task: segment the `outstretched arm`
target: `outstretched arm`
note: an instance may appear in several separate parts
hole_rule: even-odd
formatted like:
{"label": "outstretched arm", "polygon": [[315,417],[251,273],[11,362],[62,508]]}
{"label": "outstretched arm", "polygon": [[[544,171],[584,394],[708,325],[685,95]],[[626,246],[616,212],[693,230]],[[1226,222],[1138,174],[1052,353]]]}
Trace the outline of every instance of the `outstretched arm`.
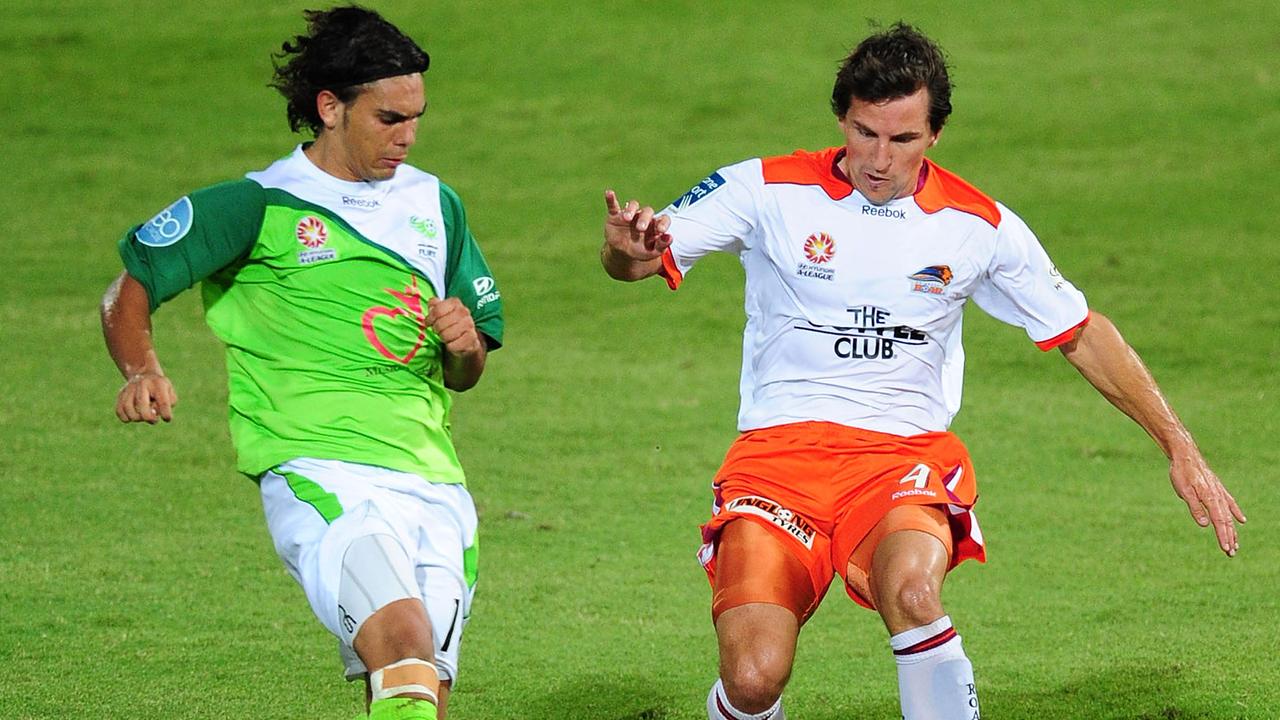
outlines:
{"label": "outstretched arm", "polygon": [[1154,440],[1170,461],[1170,477],[1174,490],[1186,503],[1195,521],[1202,526],[1213,525],[1221,548],[1228,556],[1234,556],[1239,546],[1235,522],[1245,523],[1246,518],[1234,499],[1208,465],[1190,434],[1167,402],[1150,373],[1134,350],[1128,345],[1112,322],[1100,313],[1093,312],[1089,323],[1082,328],[1074,339],[1059,347],[1063,354],[1106,399],[1140,425]]}
{"label": "outstretched arm", "polygon": [[101,319],[104,336],[110,354],[126,381],[118,394],[115,408],[117,416],[122,422],[144,422],[154,424],[161,420],[172,421],[172,410],[178,400],[172,384],[165,375],[156,355],[151,336],[150,309],[146,289],[126,272],[122,272],[108,288],[101,305]]}
{"label": "outstretched arm", "polygon": [[661,270],[661,255],[670,246],[672,239],[667,231],[671,218],[661,215],[655,218],[653,208],[648,206],[641,207],[637,201],[631,199],[625,206],[621,206],[615,193],[611,190],[606,190],[605,197],[607,212],[604,227],[604,244],[601,250],[601,261],[607,274],[614,279],[625,281],[634,281],[653,276]]}

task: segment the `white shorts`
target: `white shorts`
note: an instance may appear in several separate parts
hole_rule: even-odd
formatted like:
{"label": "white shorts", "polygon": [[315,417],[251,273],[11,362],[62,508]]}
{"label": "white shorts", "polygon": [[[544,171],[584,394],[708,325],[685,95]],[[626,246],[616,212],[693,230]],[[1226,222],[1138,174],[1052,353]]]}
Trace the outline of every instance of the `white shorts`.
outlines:
{"label": "white shorts", "polygon": [[435,642],[437,672],[442,680],[455,680],[462,630],[469,617],[476,576],[476,513],[469,492],[461,485],[431,483],[416,475],[373,466],[338,461],[301,458],[290,461],[261,475],[260,488],[267,525],[279,557],[303,589],[316,617],[339,639],[339,651],[349,681],[368,672],[350,644],[366,617],[353,618],[348,610],[338,608],[343,559],[353,540],[371,535],[390,536],[400,545],[414,567],[400,570],[403,580],[390,588],[373,589],[383,604],[405,597],[417,597],[427,607]]}

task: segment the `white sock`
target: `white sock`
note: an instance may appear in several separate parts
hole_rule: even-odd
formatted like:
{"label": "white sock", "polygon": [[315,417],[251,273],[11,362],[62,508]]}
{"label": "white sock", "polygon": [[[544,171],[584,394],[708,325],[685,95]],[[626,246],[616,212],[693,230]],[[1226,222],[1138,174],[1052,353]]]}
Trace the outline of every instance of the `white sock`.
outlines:
{"label": "white sock", "polygon": [[708,720],[785,720],[785,714],[782,708],[781,696],[773,706],[758,714],[749,714],[736,709],[730,703],[724,691],[722,681],[719,678],[709,693],[707,704]]}
{"label": "white sock", "polygon": [[963,650],[960,637],[956,634],[948,615],[932,623],[894,635],[889,639],[897,662],[901,707],[904,720],[981,720],[971,664]]}

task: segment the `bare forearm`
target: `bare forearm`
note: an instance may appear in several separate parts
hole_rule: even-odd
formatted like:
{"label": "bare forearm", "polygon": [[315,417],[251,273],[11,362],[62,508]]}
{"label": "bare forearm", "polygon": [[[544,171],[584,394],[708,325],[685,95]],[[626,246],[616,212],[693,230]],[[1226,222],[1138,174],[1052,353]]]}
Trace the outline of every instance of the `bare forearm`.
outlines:
{"label": "bare forearm", "polygon": [[102,300],[100,311],[103,334],[110,356],[126,379],[145,373],[164,374],[153,347],[149,305],[145,289],[135,280],[126,273],[121,273],[108,289]]}
{"label": "bare forearm", "polygon": [[629,282],[641,280],[658,274],[662,265],[660,258],[648,260],[636,260],[619,251],[606,242],[601,249],[601,262],[607,274],[614,279]]}
{"label": "bare forearm", "polygon": [[454,355],[445,350],[443,370],[445,386],[450,389],[459,392],[469,390],[477,384],[484,370],[487,353],[482,341],[479,352],[462,355]]}
{"label": "bare forearm", "polygon": [[1175,455],[1195,451],[1194,440],[1163,395],[1151,374],[1135,351],[1130,347],[1110,320],[1096,311],[1076,339],[1062,347],[1063,354],[1105,398],[1137,423],[1151,436],[1167,457],[1173,459]]}

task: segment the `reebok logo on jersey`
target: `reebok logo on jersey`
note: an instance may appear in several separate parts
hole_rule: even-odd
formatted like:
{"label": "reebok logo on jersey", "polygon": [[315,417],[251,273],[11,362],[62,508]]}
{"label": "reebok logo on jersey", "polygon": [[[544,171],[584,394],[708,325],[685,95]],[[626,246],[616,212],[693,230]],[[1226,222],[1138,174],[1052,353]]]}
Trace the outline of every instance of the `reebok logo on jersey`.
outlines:
{"label": "reebok logo on jersey", "polygon": [[375,209],[379,207],[381,203],[375,199],[347,196],[343,195],[342,200],[343,206],[354,207],[358,207],[366,209]]}
{"label": "reebok logo on jersey", "polygon": [[670,205],[672,212],[678,213],[725,185],[725,179],[717,172],[710,175],[674,201]]}
{"label": "reebok logo on jersey", "polygon": [[911,291],[935,295],[943,294],[944,288],[952,281],[953,274],[948,265],[938,265],[927,267],[909,276],[912,282]]}
{"label": "reebok logo on jersey", "polygon": [[804,518],[774,501],[760,496],[743,496],[730,501],[724,506],[724,511],[755,515],[765,519],[784,530],[808,549],[812,549],[815,532],[814,527]]}
{"label": "reebok logo on jersey", "polygon": [[862,205],[861,210],[861,214],[866,215],[896,219],[906,219],[906,211],[902,209],[895,209],[866,205]]}

